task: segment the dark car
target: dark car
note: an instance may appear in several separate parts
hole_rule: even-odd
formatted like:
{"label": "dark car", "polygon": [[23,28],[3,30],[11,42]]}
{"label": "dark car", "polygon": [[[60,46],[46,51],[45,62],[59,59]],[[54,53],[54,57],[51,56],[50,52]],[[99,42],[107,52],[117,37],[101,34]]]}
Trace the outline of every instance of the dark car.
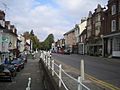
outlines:
{"label": "dark car", "polygon": [[4,65],[11,73],[12,77],[15,77],[17,73],[16,74],[16,69],[14,65],[8,64],[4,64]]}
{"label": "dark car", "polygon": [[70,55],[70,50],[66,49],[64,50],[64,54],[66,54]]}
{"label": "dark car", "polygon": [[21,55],[19,58],[22,59],[26,64],[27,62],[27,55]]}
{"label": "dark car", "polygon": [[10,63],[15,66],[16,70],[19,71],[24,68],[24,63],[22,59],[18,58],[14,60]]}
{"label": "dark car", "polygon": [[0,80],[7,80],[12,81],[12,75],[9,69],[4,66],[5,65],[0,65]]}

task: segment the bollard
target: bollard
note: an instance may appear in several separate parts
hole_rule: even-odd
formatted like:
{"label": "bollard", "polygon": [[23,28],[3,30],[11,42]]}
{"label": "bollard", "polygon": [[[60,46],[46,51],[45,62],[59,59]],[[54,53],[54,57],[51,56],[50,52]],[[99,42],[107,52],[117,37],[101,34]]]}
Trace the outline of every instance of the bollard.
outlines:
{"label": "bollard", "polygon": [[78,90],[82,90],[82,85],[81,84],[82,80],[80,79],[82,79],[79,75],[78,80]]}
{"label": "bollard", "polygon": [[54,60],[52,60],[52,76],[54,76]]}
{"label": "bollard", "polygon": [[61,87],[61,83],[62,75],[62,65],[60,63],[59,68],[59,87]]}
{"label": "bollard", "polygon": [[26,89],[26,90],[30,90],[31,80],[31,78],[29,78],[28,81],[28,85]]}
{"label": "bollard", "polygon": [[82,58],[81,63],[81,73],[82,81],[85,80],[84,67],[84,60]]}

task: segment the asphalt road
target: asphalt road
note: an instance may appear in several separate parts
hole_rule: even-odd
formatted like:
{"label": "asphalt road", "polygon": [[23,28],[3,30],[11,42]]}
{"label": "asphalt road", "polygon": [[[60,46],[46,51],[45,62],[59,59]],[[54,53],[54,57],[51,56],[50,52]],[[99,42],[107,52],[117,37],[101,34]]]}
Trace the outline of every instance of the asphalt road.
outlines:
{"label": "asphalt road", "polygon": [[26,88],[28,84],[28,78],[30,77],[32,79],[31,82],[31,89],[29,90],[44,90],[43,84],[42,80],[41,71],[39,67],[39,64],[37,58],[36,60],[28,59],[28,63],[26,64],[24,69],[17,73],[17,75],[13,80],[12,82],[4,81],[0,81],[0,90],[26,90]]}
{"label": "asphalt road", "polygon": [[75,68],[78,69],[80,68],[80,60],[83,59],[84,59],[85,63],[85,73],[86,73],[98,79],[106,82],[118,87],[120,87],[120,59],[110,59],[99,57],[95,57],[84,55],[86,56],[82,55],[73,54],[69,55],[55,54],[52,55],[54,59],[61,61],[68,65],[70,65],[70,66]]}

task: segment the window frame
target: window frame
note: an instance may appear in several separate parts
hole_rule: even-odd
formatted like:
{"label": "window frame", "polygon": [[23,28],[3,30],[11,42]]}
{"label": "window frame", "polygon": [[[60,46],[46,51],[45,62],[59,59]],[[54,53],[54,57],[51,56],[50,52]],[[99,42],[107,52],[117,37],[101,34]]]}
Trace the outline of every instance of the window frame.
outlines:
{"label": "window frame", "polygon": [[112,20],[111,23],[111,32],[117,31],[116,30],[116,20]]}
{"label": "window frame", "polygon": [[111,8],[111,14],[114,15],[116,14],[116,5],[114,3]]}

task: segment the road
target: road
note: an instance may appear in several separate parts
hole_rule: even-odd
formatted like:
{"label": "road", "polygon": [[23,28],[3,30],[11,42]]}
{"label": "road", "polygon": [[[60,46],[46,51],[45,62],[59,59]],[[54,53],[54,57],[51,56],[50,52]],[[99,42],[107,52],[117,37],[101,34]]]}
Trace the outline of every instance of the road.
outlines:
{"label": "road", "polygon": [[12,82],[4,81],[5,82],[1,81],[0,82],[0,90],[26,90],[26,88],[28,84],[28,78],[30,77],[32,79],[31,82],[31,90],[44,90],[44,88],[42,80],[41,71],[39,67],[39,63],[37,62],[40,60],[35,59],[37,60],[28,59],[28,63],[25,65],[24,69],[17,73],[17,75],[13,80]]}
{"label": "road", "polygon": [[[112,89],[112,84],[115,88],[116,87],[120,88],[120,59],[110,59],[99,57],[95,57],[84,55],[86,56],[82,55],[73,54],[69,55],[55,54],[52,55],[55,60],[58,60],[65,63],[65,64],[70,65],[70,66],[75,68],[78,69],[80,68],[80,60],[83,59],[84,59],[85,63],[85,73],[86,73],[93,77],[97,78],[97,79],[102,81],[107,82],[107,83]],[[114,90],[113,88],[112,90]]]}

